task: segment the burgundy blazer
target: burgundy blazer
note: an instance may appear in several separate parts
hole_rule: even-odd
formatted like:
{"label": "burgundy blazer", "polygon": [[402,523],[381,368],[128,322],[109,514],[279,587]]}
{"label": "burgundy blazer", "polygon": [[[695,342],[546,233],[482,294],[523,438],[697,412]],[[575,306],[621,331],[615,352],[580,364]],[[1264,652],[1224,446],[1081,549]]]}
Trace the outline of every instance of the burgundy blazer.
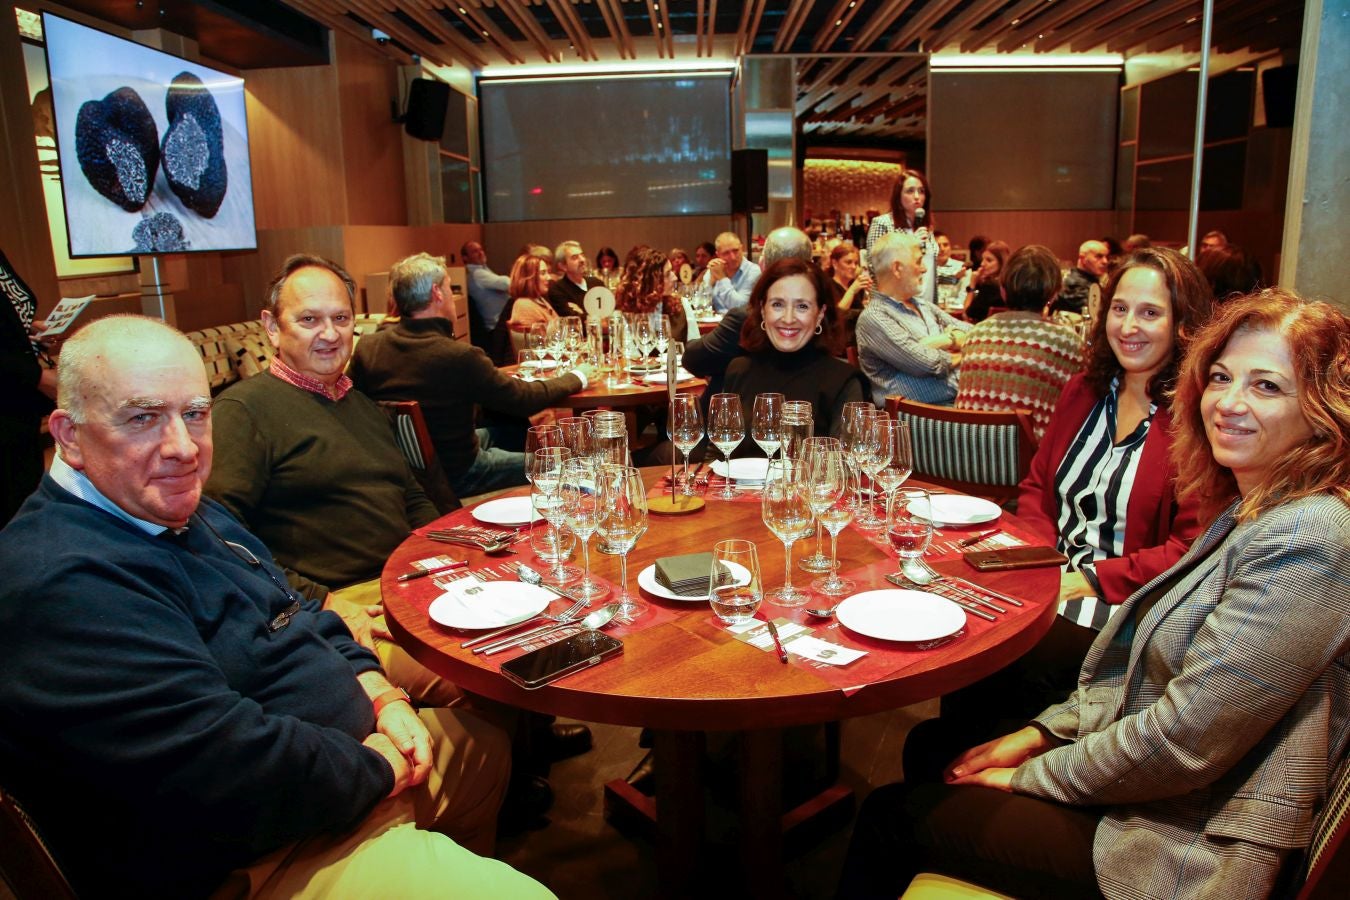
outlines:
{"label": "burgundy blazer", "polygon": [[[1096,562],[1094,568],[1106,602],[1117,604],[1177,562],[1200,531],[1195,502],[1179,506],[1175,496],[1176,471],[1170,457],[1171,423],[1169,411],[1160,405],[1149,427],[1127,505],[1123,556]],[[1053,545],[1057,537],[1058,504],[1054,486],[1055,475],[1078,432],[1100,398],[1079,373],[1067,382],[1033,460],[1028,474],[1019,487],[1018,517]]]}

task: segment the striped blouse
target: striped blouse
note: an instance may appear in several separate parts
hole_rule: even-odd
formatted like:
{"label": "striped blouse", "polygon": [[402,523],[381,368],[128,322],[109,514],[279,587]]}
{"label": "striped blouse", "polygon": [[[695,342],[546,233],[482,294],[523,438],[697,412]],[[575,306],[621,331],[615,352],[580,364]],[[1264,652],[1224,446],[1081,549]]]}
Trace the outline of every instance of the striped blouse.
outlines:
{"label": "striped blouse", "polygon": [[[1157,404],[1150,404],[1149,415],[1120,443],[1115,443],[1119,383],[1118,378],[1086,419],[1056,472],[1054,485],[1059,501],[1057,549],[1068,557],[1067,571],[1085,571],[1091,581],[1091,564],[1096,560],[1119,557],[1124,551],[1126,512],[1143,447]],[[1062,602],[1059,612],[1078,624],[1099,630],[1119,606],[1100,602],[1099,598],[1087,597]]]}

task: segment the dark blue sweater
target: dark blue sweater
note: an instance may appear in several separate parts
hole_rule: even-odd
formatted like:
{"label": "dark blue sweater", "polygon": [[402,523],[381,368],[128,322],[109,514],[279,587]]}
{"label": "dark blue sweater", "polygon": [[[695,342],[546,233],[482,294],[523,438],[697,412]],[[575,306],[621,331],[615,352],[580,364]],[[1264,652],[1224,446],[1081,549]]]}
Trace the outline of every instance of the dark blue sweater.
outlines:
{"label": "dark blue sweater", "polygon": [[[0,778],[30,811],[80,893],[180,897],[207,894],[233,869],[298,838],[353,827],[393,788],[392,770],[378,754],[360,745],[373,728],[373,709],[355,675],[379,668],[374,655],[356,643],[340,619],[311,600],[275,632],[269,627],[292,600],[264,569],[285,584],[265,547],[216,503],[205,499],[180,541],[151,536],[69,494],[47,477],[0,538]],[[223,542],[236,542],[265,563],[255,565]]]}

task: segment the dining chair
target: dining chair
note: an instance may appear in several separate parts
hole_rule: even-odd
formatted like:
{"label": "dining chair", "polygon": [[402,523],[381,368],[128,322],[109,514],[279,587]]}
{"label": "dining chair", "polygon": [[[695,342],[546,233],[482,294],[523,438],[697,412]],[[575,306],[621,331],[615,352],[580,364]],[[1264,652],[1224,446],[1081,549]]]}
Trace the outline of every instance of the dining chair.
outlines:
{"label": "dining chair", "polygon": [[31,818],[12,794],[0,786],[0,874],[18,899],[39,898],[43,900],[73,900],[75,893]]}
{"label": "dining chair", "polygon": [[[1314,824],[1313,835],[1303,868],[1305,877],[1295,900],[1339,900],[1350,895],[1350,764],[1342,762],[1342,770]],[[920,873],[912,881],[900,900],[1000,900],[1004,895],[958,879],[931,873]]]}
{"label": "dining chair", "polygon": [[443,514],[461,507],[461,502],[451,487],[439,461],[419,403],[411,400],[378,401],[390,418],[394,431],[396,441],[419,483],[434,506]]}
{"label": "dining chair", "polygon": [[1003,505],[1016,499],[1020,482],[1027,474],[1036,445],[1030,412],[1026,410],[998,411],[961,410],[891,396],[886,398],[885,407],[889,415],[909,423],[914,455],[914,475],[928,482],[988,499]]}

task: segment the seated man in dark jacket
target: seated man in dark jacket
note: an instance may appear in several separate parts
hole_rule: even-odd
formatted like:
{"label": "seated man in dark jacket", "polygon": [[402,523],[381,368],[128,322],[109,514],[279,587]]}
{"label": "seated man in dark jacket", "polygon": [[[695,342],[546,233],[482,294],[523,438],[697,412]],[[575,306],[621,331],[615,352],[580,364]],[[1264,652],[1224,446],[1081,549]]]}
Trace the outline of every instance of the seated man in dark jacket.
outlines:
{"label": "seated man in dark jacket", "polygon": [[266,547],[217,504],[200,497],[212,465],[211,399],[200,357],[181,333],[141,316],[97,320],[67,343],[60,366],[59,406],[49,422],[61,456],[0,539],[0,672],[7,698],[0,706],[0,773],[41,829],[55,856],[81,895],[205,896],[228,880],[239,893],[419,896],[547,895],[544,889],[503,865],[468,852],[490,853],[510,755],[503,734],[471,715],[439,708],[416,712],[337,616],[289,587]]}
{"label": "seated man in dark jacket", "polygon": [[476,427],[479,406],[508,415],[526,417],[549,407],[585,387],[595,371],[586,364],[551,379],[527,382],[506,375],[497,369],[482,350],[454,337],[452,296],[444,259],[421,253],[399,261],[389,268],[390,289],[402,320],[395,326],[364,337],[357,347],[351,369],[352,381],[362,393],[378,400],[416,400],[420,404],[439,459],[455,492],[462,497],[499,488],[526,484],[524,454],[494,447],[488,429]]}

